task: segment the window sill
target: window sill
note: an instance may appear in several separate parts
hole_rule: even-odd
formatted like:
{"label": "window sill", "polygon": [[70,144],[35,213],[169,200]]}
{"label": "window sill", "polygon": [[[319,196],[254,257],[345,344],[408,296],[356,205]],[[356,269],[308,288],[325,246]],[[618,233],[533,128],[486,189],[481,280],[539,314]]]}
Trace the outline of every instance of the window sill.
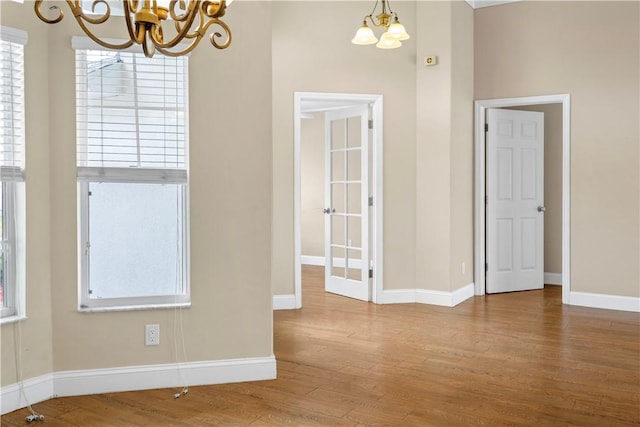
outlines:
{"label": "window sill", "polygon": [[20,322],[25,320],[28,318],[24,315],[13,315],[11,316],[7,316],[0,319],[0,325],[11,324]]}
{"label": "window sill", "polygon": [[118,312],[129,311],[152,310],[164,309],[183,308],[190,308],[191,304],[189,301],[185,303],[155,304],[135,305],[118,306],[100,307],[79,307],[78,312],[82,313],[105,312]]}

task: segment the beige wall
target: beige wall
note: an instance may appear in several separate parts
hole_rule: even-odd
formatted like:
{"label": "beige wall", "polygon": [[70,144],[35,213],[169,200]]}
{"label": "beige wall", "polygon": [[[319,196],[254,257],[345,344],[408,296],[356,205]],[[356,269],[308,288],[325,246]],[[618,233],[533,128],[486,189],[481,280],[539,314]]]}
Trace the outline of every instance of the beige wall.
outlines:
{"label": "beige wall", "polygon": [[[384,231],[385,252],[384,279],[386,288],[405,288],[414,283],[415,254],[415,43],[413,38],[403,43],[403,48],[383,51],[372,46],[356,46],[349,43],[365,14],[369,13],[371,6],[358,2],[273,2],[273,176],[274,206],[273,217],[272,280],[274,294],[292,294],[294,265],[293,242],[293,99],[294,91],[382,94],[384,98]],[[415,2],[395,2],[393,6],[410,32],[415,30]],[[327,16],[327,10],[331,11],[330,25],[317,17]]]}
{"label": "beige wall", "polygon": [[[450,232],[451,244],[450,263],[451,279],[450,292],[473,283],[473,178],[473,76],[474,52],[473,29],[473,10],[463,1],[454,1],[452,7],[452,28],[451,32],[452,44],[451,121],[451,146],[450,150],[451,166],[451,228]],[[463,262],[465,267],[463,273],[462,266]]]}
{"label": "beige wall", "polygon": [[[203,41],[190,58],[190,203],[191,239],[190,246],[192,307],[183,311],[185,339],[189,361],[269,356],[273,353],[270,275],[271,209],[271,6],[268,2],[237,2],[227,20],[234,33],[234,41],[228,50],[218,51]],[[62,23],[50,26],[36,19],[31,1],[23,5],[3,2],[2,23],[29,30],[30,36],[27,64],[27,90],[32,92],[27,118],[28,252],[28,295],[29,319],[23,323],[23,345],[25,378],[48,372],[176,362],[173,353],[173,310],[159,310],[81,314],[77,312],[77,301],[74,58],[70,36],[81,33],[69,12]],[[10,327],[2,326],[2,385],[15,382]],[[160,323],[162,344],[158,347],[144,347],[144,326],[148,323]],[[42,88],[37,97],[32,95],[35,88]],[[248,57],[252,58],[252,67],[246,67]]]}
{"label": "beige wall", "polygon": [[52,250],[50,236],[51,224],[50,219],[51,195],[49,181],[49,156],[48,133],[49,123],[47,96],[49,85],[47,67],[42,64],[47,62],[48,52],[41,46],[46,44],[47,28],[31,19],[33,9],[13,2],[0,2],[0,24],[29,32],[29,39],[25,48],[25,87],[26,153],[25,164],[26,186],[26,283],[27,290],[26,299],[27,320],[20,323],[6,324],[0,327],[1,354],[0,363],[0,385],[15,383],[17,379],[15,360],[16,353],[14,344],[20,337],[22,344],[19,353],[22,361],[24,379],[51,373],[53,364],[52,344],[51,269],[50,255]]}
{"label": "beige wall", "polygon": [[[473,11],[465,2],[418,2],[417,57],[416,71],[417,75],[416,103],[417,131],[416,154],[416,288],[450,292],[473,282],[473,212],[472,203],[473,173],[472,163],[473,143],[472,129],[473,117]],[[438,55],[438,66],[424,67],[421,61],[425,55]],[[466,265],[462,274],[462,263]]]}
{"label": "beige wall", "polygon": [[324,113],[315,113],[312,119],[302,119],[301,124],[301,256],[315,256],[324,257],[324,203],[324,155]]}
{"label": "beige wall", "polygon": [[[273,27],[274,210],[273,236],[273,294],[292,294],[293,289],[293,95],[295,91],[383,94],[384,98],[384,222],[384,289],[416,288],[451,291],[472,282],[472,185],[473,11],[465,2],[395,2],[393,6],[412,37],[399,50],[383,51],[371,46],[354,46],[348,42],[360,23],[352,17],[368,13],[361,2],[274,2]],[[323,16],[328,7],[334,12],[330,32],[324,24],[313,25],[308,16]],[[425,69],[421,59],[428,54],[439,55],[439,65]],[[466,262],[466,274],[461,275],[461,262]]]}
{"label": "beige wall", "polygon": [[562,137],[563,133],[562,114],[562,104],[547,104],[545,105],[536,105],[508,108],[516,110],[535,111],[544,113],[544,204],[546,208],[544,216],[544,272],[562,274],[562,149]]}
{"label": "beige wall", "polygon": [[565,93],[571,94],[571,289],[575,291],[636,297],[640,296],[639,176],[639,74],[640,33],[639,24],[640,2],[523,2],[475,10],[475,98],[482,99]]}

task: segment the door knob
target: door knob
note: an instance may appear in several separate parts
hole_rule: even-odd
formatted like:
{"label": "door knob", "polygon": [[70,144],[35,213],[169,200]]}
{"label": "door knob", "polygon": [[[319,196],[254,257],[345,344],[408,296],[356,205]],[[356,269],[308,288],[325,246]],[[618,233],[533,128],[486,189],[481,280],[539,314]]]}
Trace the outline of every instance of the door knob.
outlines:
{"label": "door knob", "polygon": [[325,208],[324,210],[323,208],[323,212],[326,214],[335,213],[335,208],[333,209],[329,208]]}
{"label": "door knob", "polygon": [[544,212],[546,211],[546,207],[544,206],[538,206],[537,209],[538,212]]}

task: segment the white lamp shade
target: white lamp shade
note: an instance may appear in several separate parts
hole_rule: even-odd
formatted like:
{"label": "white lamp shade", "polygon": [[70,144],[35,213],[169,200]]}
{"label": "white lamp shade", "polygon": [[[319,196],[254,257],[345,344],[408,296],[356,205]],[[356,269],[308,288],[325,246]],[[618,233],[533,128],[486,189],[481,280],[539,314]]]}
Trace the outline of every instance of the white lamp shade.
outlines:
{"label": "white lamp shade", "polygon": [[402,44],[399,40],[390,35],[388,31],[382,35],[380,41],[375,45],[379,48],[384,49],[392,49],[400,47]]}
{"label": "white lamp shade", "polygon": [[356,34],[352,40],[352,43],[358,45],[367,45],[376,43],[379,40],[375,36],[371,28],[365,24],[357,30]]}
{"label": "white lamp shade", "polygon": [[406,40],[410,38],[409,34],[406,31],[404,26],[396,19],[394,23],[390,25],[387,31],[389,35],[397,40]]}

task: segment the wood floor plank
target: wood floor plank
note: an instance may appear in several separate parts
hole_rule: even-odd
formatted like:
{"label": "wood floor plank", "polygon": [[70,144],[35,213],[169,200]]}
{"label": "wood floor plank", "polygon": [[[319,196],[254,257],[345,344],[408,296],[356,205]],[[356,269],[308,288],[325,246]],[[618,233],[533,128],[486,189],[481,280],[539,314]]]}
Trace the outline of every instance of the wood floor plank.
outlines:
{"label": "wood floor plank", "polygon": [[[640,426],[640,314],[561,305],[561,287],[549,286],[543,290],[475,297],[453,308],[413,304],[376,305],[325,293],[323,267],[303,267],[303,309],[274,312],[274,347],[277,360],[278,380],[190,388],[188,395],[174,401],[172,394],[178,390],[155,390],[53,399],[34,406],[46,416],[47,426],[208,426],[472,426]],[[2,426],[24,426],[27,410],[19,410],[1,417]]]}

